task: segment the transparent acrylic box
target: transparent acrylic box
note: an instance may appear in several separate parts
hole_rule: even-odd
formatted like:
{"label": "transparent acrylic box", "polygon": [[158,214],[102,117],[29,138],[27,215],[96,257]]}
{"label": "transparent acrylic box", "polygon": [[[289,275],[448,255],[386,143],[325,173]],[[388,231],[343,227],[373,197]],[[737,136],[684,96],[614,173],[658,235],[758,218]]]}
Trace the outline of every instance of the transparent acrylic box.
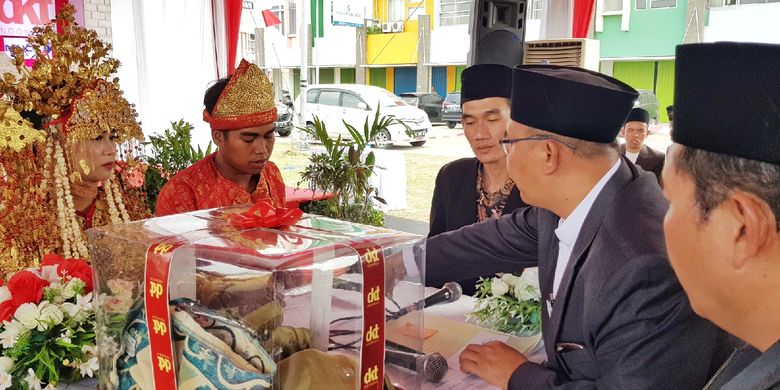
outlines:
{"label": "transparent acrylic box", "polygon": [[[420,388],[423,378],[411,371],[382,367],[384,323],[389,313],[423,300],[424,240],[420,236],[306,214],[292,225],[272,228],[238,228],[228,220],[231,215],[247,211],[249,205],[228,208],[202,211],[91,229],[88,234],[96,282],[97,346],[100,364],[100,389],[166,388],[159,375],[174,379],[179,389],[192,388],[303,389],[307,388],[350,389],[387,388],[389,381],[405,389]],[[406,346],[422,352],[423,316],[415,313],[402,317],[404,331],[420,343]],[[168,256],[170,271],[167,278],[157,275],[154,260],[160,256]],[[385,280],[398,275],[387,288],[404,290],[393,299],[385,295]],[[170,340],[170,354],[159,353],[162,339]],[[169,304],[154,305],[154,298]]]}

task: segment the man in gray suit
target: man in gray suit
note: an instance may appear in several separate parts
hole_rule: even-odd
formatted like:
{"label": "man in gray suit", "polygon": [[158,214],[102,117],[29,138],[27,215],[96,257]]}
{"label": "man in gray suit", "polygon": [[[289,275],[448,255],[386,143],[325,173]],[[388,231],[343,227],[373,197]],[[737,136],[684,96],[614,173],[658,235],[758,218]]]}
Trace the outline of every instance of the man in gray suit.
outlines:
{"label": "man in gray suit", "polygon": [[[678,46],[676,55],[675,124],[668,166],[663,170],[664,192],[670,203],[664,225],[670,261],[696,312],[752,346],[737,350],[708,387],[714,389],[780,389],[780,82],[775,75],[780,63],[780,45],[745,43],[715,43]],[[722,69],[741,69],[736,74],[722,75]]]}
{"label": "man in gray suit", "polygon": [[620,133],[625,139],[626,143],[620,145],[620,153],[626,156],[631,161],[646,171],[651,172],[655,174],[660,184],[661,178],[661,173],[664,165],[665,157],[664,153],[655,150],[645,145],[644,142],[649,133],[649,113],[645,110],[641,108],[633,108],[630,113]]}
{"label": "man in gray suit", "polygon": [[503,217],[436,236],[427,241],[427,285],[439,285],[451,279],[501,272],[516,272],[523,268],[538,266],[543,303],[542,333],[548,359],[544,364],[531,363],[517,351],[500,342],[468,346],[460,356],[461,370],[478,376],[499,387],[512,389],[567,388],[667,389],[694,389],[703,386],[708,376],[718,329],[694,314],[668,263],[663,239],[662,222],[667,206],[654,175],[640,171],[619,154],[615,139],[638,93],[618,80],[584,69],[545,65],[517,66],[513,71],[511,121],[503,144],[510,174],[520,188],[523,200],[533,206]]}

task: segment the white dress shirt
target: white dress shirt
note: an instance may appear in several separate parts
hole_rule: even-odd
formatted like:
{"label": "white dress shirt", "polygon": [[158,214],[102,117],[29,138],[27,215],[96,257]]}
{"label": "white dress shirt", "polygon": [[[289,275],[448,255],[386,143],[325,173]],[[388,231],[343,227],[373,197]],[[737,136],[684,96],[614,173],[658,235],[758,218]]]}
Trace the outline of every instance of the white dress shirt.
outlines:
{"label": "white dress shirt", "polygon": [[619,159],[596,184],[587,195],[566,219],[561,218],[555,233],[559,241],[559,247],[554,279],[553,294],[553,300],[557,294],[564,273],[570,260],[573,248],[581,230],[583,224],[596,199],[606,184],[616,172],[620,166],[621,160]]}
{"label": "white dress shirt", "polygon": [[640,153],[635,153],[627,151],[626,150],[625,155],[631,162],[636,163],[637,160]]}

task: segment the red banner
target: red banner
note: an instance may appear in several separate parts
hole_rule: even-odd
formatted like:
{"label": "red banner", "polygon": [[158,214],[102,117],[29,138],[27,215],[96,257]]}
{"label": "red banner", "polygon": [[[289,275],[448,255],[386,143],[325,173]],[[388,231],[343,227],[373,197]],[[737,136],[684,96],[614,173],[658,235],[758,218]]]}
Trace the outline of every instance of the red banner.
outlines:
{"label": "red banner", "polygon": [[177,390],[177,385],[171,335],[171,324],[169,308],[169,278],[171,257],[175,249],[183,244],[183,242],[172,240],[173,241],[153,244],[147,249],[144,296],[146,312],[146,320],[149,338],[155,389],[161,390]]}
{"label": "red banner", "polygon": [[384,374],[385,327],[385,304],[384,300],[385,294],[384,290],[385,284],[384,256],[381,247],[369,242],[349,244],[360,254],[363,277],[363,306],[364,336],[362,341],[360,373],[361,389],[365,390],[369,389],[382,390]]}

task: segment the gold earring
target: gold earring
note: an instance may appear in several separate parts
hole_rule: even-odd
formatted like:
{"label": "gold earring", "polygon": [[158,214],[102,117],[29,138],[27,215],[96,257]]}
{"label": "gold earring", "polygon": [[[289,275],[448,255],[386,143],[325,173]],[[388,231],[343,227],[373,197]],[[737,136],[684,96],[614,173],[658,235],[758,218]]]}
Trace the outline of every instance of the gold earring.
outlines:
{"label": "gold earring", "polygon": [[80,166],[85,174],[88,175],[90,174],[91,168],[85,159],[81,159],[79,162]]}

